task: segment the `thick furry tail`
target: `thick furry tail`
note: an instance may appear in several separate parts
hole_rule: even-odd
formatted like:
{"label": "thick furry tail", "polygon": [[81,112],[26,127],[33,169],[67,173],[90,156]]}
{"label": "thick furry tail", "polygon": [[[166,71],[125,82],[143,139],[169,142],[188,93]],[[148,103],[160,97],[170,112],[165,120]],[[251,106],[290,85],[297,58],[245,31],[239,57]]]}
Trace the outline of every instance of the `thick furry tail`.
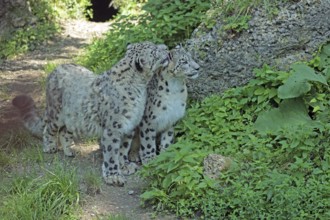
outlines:
{"label": "thick furry tail", "polygon": [[39,116],[37,115],[34,101],[30,96],[24,95],[20,95],[15,97],[12,101],[12,103],[15,107],[19,109],[21,117],[22,117],[24,124],[24,125],[33,135],[41,138],[43,133],[43,131],[45,124],[44,120]]}

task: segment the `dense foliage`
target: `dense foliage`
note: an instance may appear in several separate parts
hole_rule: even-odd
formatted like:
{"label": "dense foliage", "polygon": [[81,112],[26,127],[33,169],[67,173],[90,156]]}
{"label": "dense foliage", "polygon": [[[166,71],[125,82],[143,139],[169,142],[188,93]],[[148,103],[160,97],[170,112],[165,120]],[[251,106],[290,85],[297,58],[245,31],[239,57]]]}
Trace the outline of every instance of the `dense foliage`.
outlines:
{"label": "dense foliage", "polygon": [[16,55],[27,51],[35,48],[36,45],[42,41],[49,38],[51,35],[59,30],[58,27],[54,21],[55,17],[54,11],[47,1],[43,0],[30,0],[31,11],[37,20],[33,25],[28,25],[24,27],[16,29],[12,32],[10,37],[1,42],[0,47],[0,58],[4,58]]}
{"label": "dense foliage", "polygon": [[[330,155],[329,151],[330,135],[330,99],[329,95],[330,69],[330,44],[327,44],[311,62],[295,64],[290,72],[277,71],[267,66],[255,71],[255,78],[247,86],[231,89],[221,95],[215,95],[193,105],[188,110],[186,118],[179,125],[177,131],[181,136],[175,144],[144,168],[140,174],[149,179],[150,185],[142,196],[143,200],[153,205],[158,210],[168,209],[184,216],[201,216],[206,219],[330,219]],[[230,157],[232,161],[231,167],[215,180],[209,178],[203,174],[202,160],[208,153],[216,153]]]}
{"label": "dense foliage", "polygon": [[49,1],[49,4],[55,12],[57,17],[62,18],[60,19],[67,18],[87,18],[92,17],[92,11],[89,6],[91,6],[91,0],[51,0],[53,1]]}
{"label": "dense foliage", "polygon": [[104,39],[94,41],[87,49],[86,54],[80,58],[80,63],[90,68],[96,72],[100,72],[108,69],[121,58],[125,51],[127,44],[147,40],[157,43],[164,43],[170,47],[189,37],[193,30],[205,17],[205,13],[210,7],[210,3],[207,1],[193,0],[189,1],[167,0],[150,0],[142,6],[141,10],[137,10],[135,14],[126,15],[124,14],[116,18],[106,36]]}

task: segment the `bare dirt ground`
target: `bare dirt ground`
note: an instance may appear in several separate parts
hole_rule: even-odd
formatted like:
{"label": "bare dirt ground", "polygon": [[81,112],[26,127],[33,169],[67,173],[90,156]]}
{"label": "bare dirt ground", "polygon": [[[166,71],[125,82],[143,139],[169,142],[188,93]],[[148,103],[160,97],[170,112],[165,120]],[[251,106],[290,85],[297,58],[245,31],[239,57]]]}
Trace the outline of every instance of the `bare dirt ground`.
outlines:
{"label": "bare dirt ground", "polygon": [[[18,113],[11,104],[11,100],[17,95],[22,94],[29,94],[35,99],[37,107],[44,106],[44,94],[41,81],[45,78],[45,73],[44,69],[46,64],[53,63],[57,64],[74,62],[73,58],[77,56],[82,50],[83,46],[87,45],[94,37],[99,37],[108,30],[110,23],[94,23],[80,20],[78,21],[67,21],[62,24],[63,30],[61,34],[46,42],[35,50],[26,54],[10,60],[0,63],[0,138],[9,132],[13,132],[23,127]],[[139,220],[150,219],[177,219],[171,215],[155,216],[152,211],[141,207],[139,196],[144,183],[138,176],[132,175],[127,178],[127,184],[123,187],[115,187],[107,185],[102,182],[100,192],[94,195],[88,194],[83,183],[81,187],[83,204],[82,207],[81,219],[98,219],[111,214],[123,214],[129,219]],[[77,166],[79,175],[83,175],[85,170],[94,170],[101,175],[101,155],[96,144],[83,144],[77,146],[78,155],[74,158],[67,158],[63,156],[63,152],[59,152],[60,158]],[[45,159],[51,161],[55,155],[45,155]]]}

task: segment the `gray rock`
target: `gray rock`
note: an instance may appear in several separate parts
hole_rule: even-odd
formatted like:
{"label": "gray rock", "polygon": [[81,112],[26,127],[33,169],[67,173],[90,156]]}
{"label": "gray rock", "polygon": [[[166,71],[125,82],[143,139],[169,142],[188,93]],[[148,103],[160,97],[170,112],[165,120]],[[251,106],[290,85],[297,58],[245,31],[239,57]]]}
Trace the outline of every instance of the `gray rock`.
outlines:
{"label": "gray rock", "polygon": [[204,159],[203,163],[203,167],[204,175],[208,176],[209,178],[216,179],[220,176],[222,172],[230,168],[232,161],[229,157],[225,157],[221,155],[217,154],[208,154]]}
{"label": "gray rock", "polygon": [[266,11],[262,8],[255,9],[249,24],[249,29],[239,33],[233,33],[222,31],[221,29],[223,25],[219,18],[212,30],[204,34],[202,28],[198,28],[193,32],[193,37],[186,42],[187,48],[193,55],[196,60],[201,66],[201,75],[198,79],[189,81],[188,85],[191,97],[196,98],[202,98],[210,94],[222,92],[229,88],[245,84],[254,77],[253,68],[259,68],[264,64],[274,66],[282,70],[288,70],[291,64],[297,61],[304,60],[310,60],[313,54],[321,44],[326,42],[330,37],[330,0],[303,0],[296,2],[292,2],[282,3],[279,7],[279,13],[275,16],[268,16]]}

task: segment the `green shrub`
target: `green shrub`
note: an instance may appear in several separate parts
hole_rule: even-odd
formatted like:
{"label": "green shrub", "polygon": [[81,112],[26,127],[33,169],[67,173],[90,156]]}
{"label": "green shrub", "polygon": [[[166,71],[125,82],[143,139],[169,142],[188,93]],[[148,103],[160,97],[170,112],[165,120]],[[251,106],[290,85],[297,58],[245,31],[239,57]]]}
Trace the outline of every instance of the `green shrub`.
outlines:
{"label": "green shrub", "polygon": [[111,5],[115,8],[120,10],[118,11],[122,14],[126,15],[134,13],[139,10],[141,5],[147,2],[149,0],[112,0],[111,3]]}
{"label": "green shrub", "polygon": [[11,33],[10,38],[5,39],[1,42],[0,47],[0,59],[14,56],[18,54],[23,53],[29,50],[33,50],[39,43],[53,36],[53,34],[59,31],[59,28],[55,21],[55,12],[46,0],[31,0],[30,3],[32,13],[37,19],[36,23],[33,26],[29,25],[15,30]]}
{"label": "green shrub", "polygon": [[141,11],[139,13],[131,15],[122,15],[116,18],[110,29],[106,35],[105,39],[96,40],[88,47],[86,53],[79,60],[80,63],[96,72],[100,72],[108,69],[122,57],[126,49],[127,44],[147,40],[157,43],[164,43],[171,47],[189,37],[194,28],[202,21],[205,16],[205,12],[209,9],[210,3],[197,0],[187,1],[184,2],[175,0],[168,1],[162,0],[151,0],[144,4]]}
{"label": "green shrub", "polygon": [[91,4],[91,0],[51,0],[50,4],[57,15],[57,17],[64,18],[73,18],[77,19],[78,18],[82,19],[87,18],[92,18],[92,9],[90,9]]}
{"label": "green shrub", "polygon": [[[330,99],[329,95],[330,69],[330,44],[323,47],[315,58],[308,64],[294,64],[290,72],[277,71],[267,66],[255,71],[255,79],[251,80],[248,85],[228,90],[223,95],[214,95],[192,105],[187,111],[187,115],[177,127],[179,137],[177,142],[142,169],[141,175],[149,180],[149,186],[141,197],[148,204],[152,204],[156,210],[171,210],[182,216],[200,216],[206,219],[328,219],[330,215],[330,154],[328,150],[330,139]],[[230,168],[222,173],[218,179],[213,180],[204,175],[202,161],[208,153],[217,153],[232,158],[233,162]]]}

